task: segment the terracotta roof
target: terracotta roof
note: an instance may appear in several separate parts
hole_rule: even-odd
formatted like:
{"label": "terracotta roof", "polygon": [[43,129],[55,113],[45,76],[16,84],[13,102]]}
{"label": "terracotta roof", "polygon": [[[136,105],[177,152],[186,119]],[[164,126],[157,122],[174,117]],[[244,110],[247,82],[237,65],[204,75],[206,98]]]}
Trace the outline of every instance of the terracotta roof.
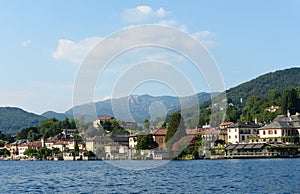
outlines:
{"label": "terracotta roof", "polygon": [[195,135],[199,133],[199,130],[197,129],[186,129],[186,134],[189,135]]}
{"label": "terracotta roof", "polygon": [[36,142],[30,142],[21,144],[17,147],[42,147],[42,143],[38,141],[34,141]]}
{"label": "terracotta roof", "polygon": [[98,120],[103,121],[114,120],[114,117],[106,116],[102,116],[98,118]]}
{"label": "terracotta roof", "polygon": [[227,126],[233,124],[233,122],[224,122],[219,125],[220,126]]}
{"label": "terracotta roof", "polygon": [[58,141],[53,145],[68,145],[68,142],[62,141]]}
{"label": "terracotta roof", "polygon": [[153,130],[152,135],[156,136],[154,135],[159,136],[165,136],[167,134],[167,130],[165,129],[158,129],[154,131]]}

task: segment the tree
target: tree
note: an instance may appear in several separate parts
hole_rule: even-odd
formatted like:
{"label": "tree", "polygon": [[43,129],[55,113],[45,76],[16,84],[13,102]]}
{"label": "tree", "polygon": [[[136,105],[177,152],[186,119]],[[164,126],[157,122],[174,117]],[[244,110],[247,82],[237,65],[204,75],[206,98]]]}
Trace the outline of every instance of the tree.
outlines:
{"label": "tree", "polygon": [[240,112],[236,107],[231,105],[227,105],[226,114],[225,122],[226,121],[237,122],[237,121],[239,118],[241,113]]}
{"label": "tree", "polygon": [[209,124],[210,120],[211,113],[211,109],[207,108],[208,109],[203,109],[205,110],[201,111],[201,116],[199,118],[198,127],[202,127],[204,125]]}
{"label": "tree", "polygon": [[299,99],[297,97],[297,93],[295,89],[291,89],[293,90],[285,90],[283,93],[281,100],[281,109],[283,114],[287,114],[287,110],[288,111],[292,114],[295,114],[297,110],[297,109],[299,106]]}
{"label": "tree", "polygon": [[77,141],[75,141],[74,151],[74,155],[77,156],[79,156],[79,147]]}
{"label": "tree", "polygon": [[51,151],[52,156],[57,154],[61,153],[60,149],[58,148],[53,147]]}
{"label": "tree", "polygon": [[39,132],[39,129],[36,127],[27,127],[29,128],[25,128],[20,131],[16,134],[16,138],[19,139],[28,139],[32,141],[38,140],[41,136]]}
{"label": "tree", "polygon": [[257,97],[259,96],[252,96],[248,98],[248,99],[245,106],[242,111],[242,116],[241,114],[240,120],[246,122],[254,122],[256,118],[257,120],[258,118],[258,122],[269,122],[272,117],[277,115],[275,114],[270,115],[266,110],[270,105],[270,103],[268,99]]}
{"label": "tree", "polygon": [[280,105],[281,96],[281,92],[278,90],[272,89],[274,90],[269,90],[268,97],[269,100],[271,105]]}
{"label": "tree", "polygon": [[150,134],[146,135],[138,135],[137,138],[137,150],[146,150],[153,149],[158,147],[158,145],[154,140],[152,135]]}
{"label": "tree", "polygon": [[29,157],[37,156],[38,154],[37,150],[32,148],[29,148],[25,150],[23,154],[28,156]]}
{"label": "tree", "polygon": [[62,131],[62,126],[64,126],[60,123],[63,123],[54,118],[51,119],[47,120],[46,120],[42,122],[39,128],[39,133],[45,138],[47,138],[51,136],[55,136],[56,135]]}
{"label": "tree", "polygon": [[74,134],[73,133],[74,138],[78,138],[80,136],[79,133],[78,129],[75,129]]}
{"label": "tree", "polygon": [[61,123],[60,121],[60,127],[63,129],[71,129],[71,125],[69,120],[70,119],[66,117]]}
{"label": "tree", "polygon": [[150,125],[150,123],[148,119],[145,119],[144,122],[144,127],[147,131],[149,129]]}
{"label": "tree", "polygon": [[5,148],[1,149],[0,150],[0,156],[4,156],[5,157],[10,156],[10,151]]}
{"label": "tree", "polygon": [[186,136],[185,125],[184,126],[184,121],[180,113],[179,112],[175,112],[177,113],[172,114],[170,122],[167,128],[166,140],[166,144],[169,151],[171,150],[174,143],[178,141],[183,137]]}
{"label": "tree", "polygon": [[37,154],[39,158],[43,159],[47,159],[47,157],[51,156],[52,152],[52,151],[45,147],[42,147],[38,149]]}
{"label": "tree", "polygon": [[88,151],[84,153],[84,156],[91,157],[95,157],[96,156],[92,151]]}

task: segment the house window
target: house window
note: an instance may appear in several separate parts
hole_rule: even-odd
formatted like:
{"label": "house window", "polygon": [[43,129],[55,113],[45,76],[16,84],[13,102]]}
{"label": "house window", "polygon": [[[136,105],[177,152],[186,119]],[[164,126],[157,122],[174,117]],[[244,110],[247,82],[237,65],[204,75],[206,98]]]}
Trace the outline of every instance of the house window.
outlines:
{"label": "house window", "polygon": [[277,134],[277,130],[274,130],[274,134]]}
{"label": "house window", "polygon": [[229,136],[229,139],[231,139],[231,136]]}
{"label": "house window", "polygon": [[159,138],[159,143],[163,143],[163,138]]}
{"label": "house window", "polygon": [[242,141],[246,140],[245,139],[245,136],[242,136]]}
{"label": "house window", "polygon": [[237,135],[235,135],[235,138],[237,138]]}
{"label": "house window", "polygon": [[235,129],[235,132],[237,132],[237,129]]}
{"label": "house window", "polygon": [[263,131],[263,135],[267,134],[265,133],[267,132]]}
{"label": "house window", "polygon": [[230,132],[231,132],[230,128],[229,131]]}
{"label": "house window", "polygon": [[273,134],[273,132],[274,131],[270,130],[269,129],[268,134]]}
{"label": "house window", "polygon": [[274,141],[277,142],[277,138],[275,138]]}

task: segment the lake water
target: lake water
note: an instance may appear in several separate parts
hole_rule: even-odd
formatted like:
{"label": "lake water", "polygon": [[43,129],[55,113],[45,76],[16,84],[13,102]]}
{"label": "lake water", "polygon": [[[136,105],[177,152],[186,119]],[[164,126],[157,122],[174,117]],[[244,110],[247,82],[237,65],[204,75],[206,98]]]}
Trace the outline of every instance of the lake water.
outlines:
{"label": "lake water", "polygon": [[[144,170],[127,170],[115,167],[121,161],[113,161],[114,166],[102,161],[0,161],[0,170],[1,174],[0,183],[0,193],[21,193],[25,192],[34,193],[55,193],[59,192],[66,193],[300,193],[300,159],[245,159],[243,160],[205,160],[183,161],[172,161],[156,168]],[[150,163],[159,164],[159,161],[138,161],[140,166],[146,166]],[[137,165],[135,161],[122,161],[129,165]]]}

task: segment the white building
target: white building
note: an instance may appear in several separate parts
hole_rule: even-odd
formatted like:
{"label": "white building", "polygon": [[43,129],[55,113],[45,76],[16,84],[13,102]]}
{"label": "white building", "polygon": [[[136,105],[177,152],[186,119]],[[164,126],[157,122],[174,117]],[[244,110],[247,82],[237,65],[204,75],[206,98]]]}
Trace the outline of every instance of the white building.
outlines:
{"label": "white building", "polygon": [[258,135],[258,128],[261,127],[257,124],[250,122],[240,122],[231,125],[227,127],[228,131],[228,143],[236,144],[237,143],[248,143],[250,142],[250,138],[257,137]]}
{"label": "white building", "polygon": [[279,143],[294,144],[299,143],[300,131],[300,114],[295,114],[297,115],[287,116],[280,115],[275,118],[273,122],[259,129],[259,138],[256,139],[260,141],[258,142],[275,143]]}

